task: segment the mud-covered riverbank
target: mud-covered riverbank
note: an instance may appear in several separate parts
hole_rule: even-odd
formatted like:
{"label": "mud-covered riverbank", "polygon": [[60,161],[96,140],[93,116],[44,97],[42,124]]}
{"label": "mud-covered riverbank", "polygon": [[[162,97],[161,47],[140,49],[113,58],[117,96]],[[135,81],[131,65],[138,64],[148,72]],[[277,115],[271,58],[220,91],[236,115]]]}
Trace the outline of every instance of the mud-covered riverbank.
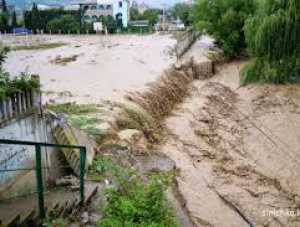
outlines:
{"label": "mud-covered riverbank", "polygon": [[178,178],[178,188],[185,201],[185,205],[194,223],[198,226],[226,226],[230,227],[251,226],[299,226],[297,211],[300,205],[299,200],[299,192],[300,188],[298,179],[300,174],[299,164],[300,130],[300,87],[296,85],[252,85],[245,87],[239,87],[239,71],[243,64],[242,62],[233,62],[224,66],[217,75],[207,81],[195,81],[191,87],[191,94],[183,103],[166,121],[169,132],[169,138],[160,150],[176,162],[176,167],[181,170],[181,174]]}

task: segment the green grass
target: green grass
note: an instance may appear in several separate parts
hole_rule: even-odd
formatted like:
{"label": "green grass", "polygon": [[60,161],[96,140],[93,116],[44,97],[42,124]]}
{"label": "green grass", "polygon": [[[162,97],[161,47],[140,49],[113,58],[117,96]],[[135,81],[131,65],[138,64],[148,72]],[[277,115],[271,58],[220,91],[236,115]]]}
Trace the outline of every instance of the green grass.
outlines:
{"label": "green grass", "polygon": [[82,104],[82,105],[74,103],[66,103],[62,104],[55,104],[47,105],[46,108],[58,113],[62,113],[70,115],[78,115],[83,114],[96,113],[98,110],[97,105],[89,104]]}
{"label": "green grass", "polygon": [[36,50],[51,49],[61,47],[67,45],[66,43],[43,43],[45,44],[40,44],[26,45],[14,46],[10,47],[10,49],[15,51],[24,50]]}

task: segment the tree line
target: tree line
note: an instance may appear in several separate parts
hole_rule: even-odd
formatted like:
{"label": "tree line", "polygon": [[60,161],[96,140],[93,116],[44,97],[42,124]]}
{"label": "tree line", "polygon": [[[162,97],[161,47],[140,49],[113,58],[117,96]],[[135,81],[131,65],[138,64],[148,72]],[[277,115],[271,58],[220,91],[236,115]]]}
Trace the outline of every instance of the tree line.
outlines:
{"label": "tree line", "polygon": [[[23,19],[22,23],[18,23],[15,11],[9,13],[7,7],[5,0],[1,0],[4,9],[2,13],[0,13],[0,31],[5,31],[10,32],[14,28],[18,26],[24,26],[29,29],[35,31],[33,32],[40,31],[58,33],[68,33],[87,32],[85,31],[93,32],[92,25],[91,23],[87,23],[82,21],[83,12],[82,9],[78,10],[67,10],[59,9],[39,10],[37,4],[33,2],[32,9],[24,11]],[[163,14],[162,9],[148,9],[141,13],[134,6],[130,10],[130,20],[148,20],[151,27],[159,21],[159,15]],[[191,8],[190,4],[180,3],[174,6],[167,14],[174,18],[179,18],[187,25],[191,24],[189,15]],[[112,33],[116,32],[118,25],[114,17],[111,16],[101,17],[100,21],[107,27],[108,32]],[[8,21],[12,21],[9,26]]]}
{"label": "tree line", "polygon": [[[2,10],[0,13],[0,32],[12,32],[13,28],[15,28],[19,26],[23,26],[33,31],[34,33],[43,31],[47,33],[51,32],[54,33],[61,33],[65,34],[70,33],[84,33],[88,32],[90,33],[94,32],[92,23],[82,21],[82,16],[83,12],[81,10],[67,10],[59,9],[39,10],[37,4],[33,2],[32,9],[24,11],[23,19],[22,23],[18,23],[16,13],[15,11],[11,12],[8,11],[7,6],[5,0],[1,0]],[[117,30],[117,23],[115,19],[111,16],[107,16],[100,19],[107,28],[108,32],[113,33]]]}
{"label": "tree line", "polygon": [[218,46],[222,48],[227,59],[246,56],[252,59],[244,68],[241,73],[241,83],[244,84],[255,82],[269,82],[276,83],[299,82],[300,78],[300,0],[198,0],[190,12],[190,19],[197,30],[211,34],[215,39]]}
{"label": "tree line", "polygon": [[17,17],[16,12],[15,11],[11,12],[8,11],[8,6],[7,8],[6,0],[1,0],[1,4],[0,19],[0,32],[8,32],[12,30],[14,28],[18,26]]}

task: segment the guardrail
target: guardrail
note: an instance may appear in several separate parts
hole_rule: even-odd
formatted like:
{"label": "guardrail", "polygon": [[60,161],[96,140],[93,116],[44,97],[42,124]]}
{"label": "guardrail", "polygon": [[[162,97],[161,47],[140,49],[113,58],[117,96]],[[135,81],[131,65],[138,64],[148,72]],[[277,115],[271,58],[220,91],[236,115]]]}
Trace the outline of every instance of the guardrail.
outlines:
{"label": "guardrail", "polygon": [[[33,146],[35,147],[35,169],[25,169],[27,170],[35,170],[36,174],[37,185],[38,203],[39,217],[42,219],[46,218],[45,217],[44,192],[43,178],[42,173],[42,159],[41,157],[42,147],[65,148],[63,149],[78,149],[80,152],[80,200],[81,204],[83,204],[85,199],[84,188],[85,165],[86,161],[86,147],[83,146],[71,145],[54,144],[48,143],[42,143],[26,141],[10,140],[0,139],[0,144],[14,145]],[[17,171],[23,171],[24,169],[2,169],[4,170],[0,170],[0,172]]]}

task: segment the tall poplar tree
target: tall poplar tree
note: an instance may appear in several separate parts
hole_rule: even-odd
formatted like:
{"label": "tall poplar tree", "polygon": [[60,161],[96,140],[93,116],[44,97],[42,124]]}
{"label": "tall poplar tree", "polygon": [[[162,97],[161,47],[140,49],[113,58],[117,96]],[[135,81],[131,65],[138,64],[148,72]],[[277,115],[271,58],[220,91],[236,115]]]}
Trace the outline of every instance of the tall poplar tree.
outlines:
{"label": "tall poplar tree", "polygon": [[17,19],[16,11],[13,11],[12,18],[12,27],[15,28],[18,26]]}
{"label": "tall poplar tree", "polygon": [[2,5],[1,3],[2,7],[2,11],[6,13],[7,11],[7,7],[6,0],[1,0]]}

